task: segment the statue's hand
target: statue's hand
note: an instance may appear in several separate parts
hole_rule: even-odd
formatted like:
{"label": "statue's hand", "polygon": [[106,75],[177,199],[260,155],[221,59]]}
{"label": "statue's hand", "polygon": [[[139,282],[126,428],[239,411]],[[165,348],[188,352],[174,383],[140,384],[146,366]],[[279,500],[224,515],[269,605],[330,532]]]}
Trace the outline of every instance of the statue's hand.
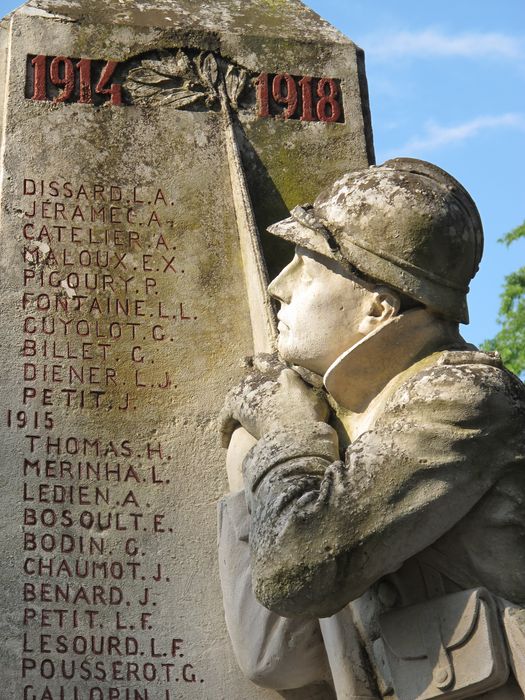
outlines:
{"label": "statue's hand", "polygon": [[298,373],[282,364],[265,356],[255,360],[256,369],[228,394],[220,417],[222,441],[223,447],[228,447],[232,434],[237,427],[243,426],[256,440],[269,431],[278,428],[291,428],[302,424],[327,420],[330,412],[329,406],[322,394],[305,383]]}

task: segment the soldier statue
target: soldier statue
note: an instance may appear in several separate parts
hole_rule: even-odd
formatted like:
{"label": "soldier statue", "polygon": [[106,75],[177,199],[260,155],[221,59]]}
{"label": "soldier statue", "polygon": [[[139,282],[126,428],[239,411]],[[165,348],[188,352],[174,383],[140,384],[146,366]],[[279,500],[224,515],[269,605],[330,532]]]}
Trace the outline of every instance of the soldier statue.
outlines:
{"label": "soldier statue", "polygon": [[466,294],[482,257],[483,235],[479,214],[469,194],[454,178],[436,166],[415,159],[401,158],[342,176],[310,205],[296,206],[289,218],[270,227],[270,232],[296,244],[295,258],[270,285],[269,292],[280,303],[278,357],[257,357],[248,377],[228,394],[221,422],[225,447],[238,426],[245,428],[244,439],[231,441],[228,465],[231,493],[221,502],[219,553],[227,625],[238,662],[253,682],[294,698],[418,700],[481,697],[491,700],[523,699],[525,690],[525,387],[493,353],[483,353],[460,337],[459,323],[468,323]]}

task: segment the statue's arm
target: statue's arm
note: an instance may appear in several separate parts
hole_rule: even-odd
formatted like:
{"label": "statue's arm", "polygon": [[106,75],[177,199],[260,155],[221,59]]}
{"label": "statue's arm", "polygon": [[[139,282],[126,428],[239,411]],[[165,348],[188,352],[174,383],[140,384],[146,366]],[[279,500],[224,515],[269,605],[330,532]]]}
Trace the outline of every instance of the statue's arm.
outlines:
{"label": "statue's arm", "polygon": [[330,676],[329,669],[318,620],[292,620],[281,617],[263,607],[256,599],[252,590],[248,535],[250,519],[247,509],[244,492],[238,492],[224,498],[219,505],[219,563],[224,605],[227,627],[238,663],[245,675],[258,685],[278,690],[314,687],[316,693],[297,696],[331,698],[332,694],[325,682]]}
{"label": "statue's arm", "polygon": [[261,603],[280,614],[298,618],[303,615],[330,616],[361,594],[380,577],[398,568],[404,561],[431,544],[467,514],[519,454],[517,441],[523,430],[523,405],[517,400],[503,370],[481,365],[458,367],[435,366],[401,386],[373,430],[365,433],[349,447],[345,462],[338,461],[336,432],[324,423],[268,432],[245,459],[245,480],[252,513],[251,540],[255,592]]}

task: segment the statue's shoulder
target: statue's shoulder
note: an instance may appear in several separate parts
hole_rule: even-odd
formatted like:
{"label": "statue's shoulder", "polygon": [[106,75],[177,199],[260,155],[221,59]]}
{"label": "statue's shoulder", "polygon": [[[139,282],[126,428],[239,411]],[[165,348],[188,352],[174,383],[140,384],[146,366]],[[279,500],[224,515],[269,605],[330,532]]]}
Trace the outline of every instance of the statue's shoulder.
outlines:
{"label": "statue's shoulder", "polygon": [[390,396],[390,409],[403,406],[425,408],[429,411],[437,411],[443,414],[447,414],[455,410],[459,413],[470,414],[475,413],[492,414],[492,420],[513,416],[525,426],[525,386],[522,381],[505,367],[498,353],[488,353],[468,347],[464,349],[448,350],[438,352],[417,362],[399,378],[397,386]]}
{"label": "statue's shoulder", "polygon": [[450,350],[442,352],[436,363],[437,373],[454,376],[460,381],[471,382],[478,385],[481,390],[494,391],[502,391],[512,397],[525,401],[525,384],[503,364],[501,357],[498,352],[486,352],[476,349],[466,349],[464,350]]}
{"label": "statue's shoulder", "polygon": [[462,349],[447,350],[440,352],[435,365],[447,367],[457,367],[486,368],[490,367],[508,372],[504,366],[499,352],[485,352],[472,346],[468,346]]}

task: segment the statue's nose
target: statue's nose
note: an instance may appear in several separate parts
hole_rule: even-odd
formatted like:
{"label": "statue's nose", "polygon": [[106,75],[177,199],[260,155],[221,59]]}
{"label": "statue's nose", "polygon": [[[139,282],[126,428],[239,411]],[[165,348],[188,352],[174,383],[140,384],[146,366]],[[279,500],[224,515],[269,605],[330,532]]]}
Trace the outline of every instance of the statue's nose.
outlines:
{"label": "statue's nose", "polygon": [[292,278],[296,263],[295,259],[287,266],[281,272],[268,286],[268,291],[271,296],[281,302],[288,303],[290,302],[293,283]]}
{"label": "statue's nose", "polygon": [[268,291],[270,296],[282,303],[283,302],[285,303],[289,301],[289,295],[287,292],[287,285],[282,273],[269,284]]}

